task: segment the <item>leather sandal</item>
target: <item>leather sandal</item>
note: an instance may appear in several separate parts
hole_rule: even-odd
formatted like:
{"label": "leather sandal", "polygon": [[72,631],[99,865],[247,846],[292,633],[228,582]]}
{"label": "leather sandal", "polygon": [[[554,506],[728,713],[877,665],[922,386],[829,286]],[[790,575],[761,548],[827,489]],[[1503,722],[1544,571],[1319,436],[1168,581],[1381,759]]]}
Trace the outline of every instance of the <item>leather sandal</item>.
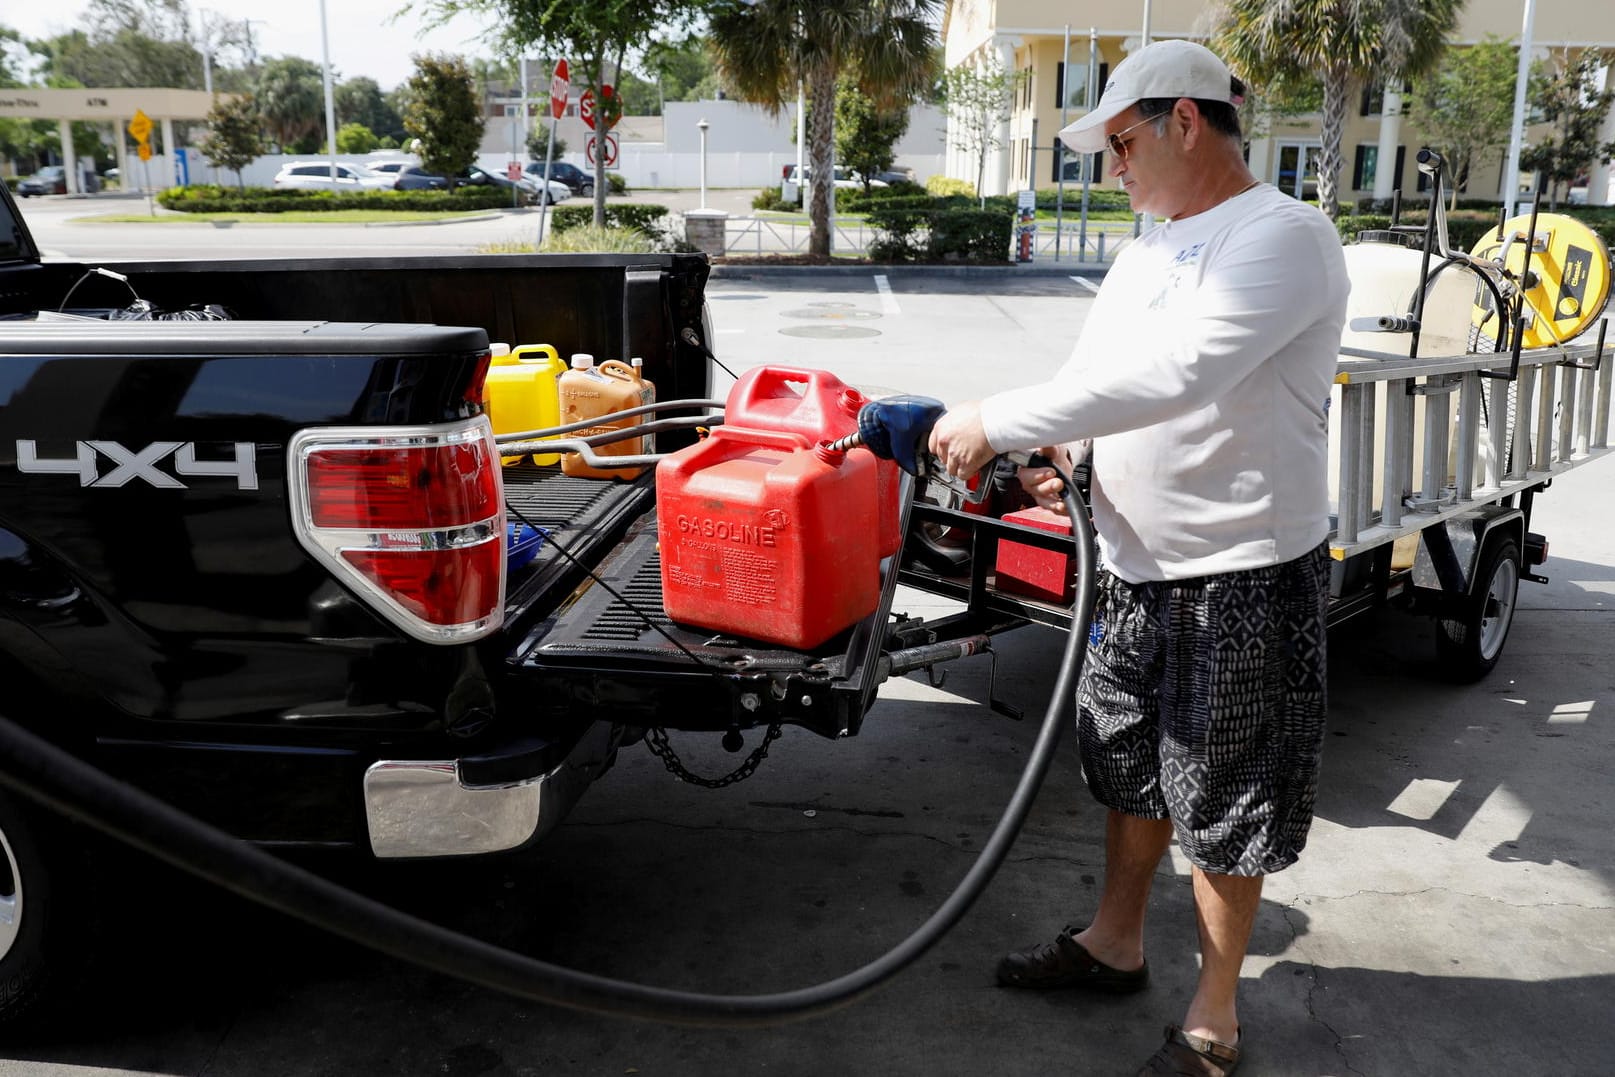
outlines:
{"label": "leather sandal", "polygon": [[1236,1047],[1184,1032],[1179,1026],[1170,1025],[1165,1028],[1166,1040],[1138,1073],[1138,1077],[1226,1077],[1234,1072],[1240,1059],[1240,1051]]}
{"label": "leather sandal", "polygon": [[1053,943],[1042,944],[1005,955],[997,969],[997,979],[1005,986],[1036,989],[1079,988],[1103,993],[1126,994],[1142,990],[1148,983],[1148,963],[1135,970],[1116,969],[1096,960],[1073,936],[1084,929],[1067,925]]}

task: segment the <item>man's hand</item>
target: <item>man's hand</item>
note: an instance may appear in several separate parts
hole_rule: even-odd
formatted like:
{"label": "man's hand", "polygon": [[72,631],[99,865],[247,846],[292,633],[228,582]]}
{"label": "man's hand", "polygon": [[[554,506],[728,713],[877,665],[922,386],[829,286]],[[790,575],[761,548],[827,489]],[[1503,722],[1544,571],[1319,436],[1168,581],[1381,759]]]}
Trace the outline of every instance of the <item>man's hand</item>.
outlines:
{"label": "man's hand", "polygon": [[[1018,469],[1017,476],[1023,488],[1041,507],[1061,515],[1067,515],[1066,505],[1063,499],[1064,483],[1053,467],[1023,467]],[[1063,447],[1054,446],[1039,448],[1037,452],[1069,472],[1071,465],[1068,455]]]}
{"label": "man's hand", "polygon": [[988,442],[979,415],[979,403],[972,401],[951,408],[938,420],[931,433],[928,445],[930,453],[940,461],[947,473],[955,478],[966,479],[975,474],[995,456],[996,452]]}

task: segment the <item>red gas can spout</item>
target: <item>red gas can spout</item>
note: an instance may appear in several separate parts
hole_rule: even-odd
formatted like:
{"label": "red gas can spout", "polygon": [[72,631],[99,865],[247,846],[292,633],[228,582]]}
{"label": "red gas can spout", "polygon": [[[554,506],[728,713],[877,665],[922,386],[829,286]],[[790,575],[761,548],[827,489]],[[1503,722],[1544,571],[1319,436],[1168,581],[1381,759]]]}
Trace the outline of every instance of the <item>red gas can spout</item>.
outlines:
{"label": "red gas can spout", "polygon": [[815,447],[815,454],[820,460],[830,466],[839,468],[844,464],[846,457],[846,451],[836,448],[829,440],[821,440]]}
{"label": "red gas can spout", "polygon": [[867,402],[863,394],[856,389],[848,387],[839,396],[838,404],[842,411],[850,416],[856,417],[863,405]]}

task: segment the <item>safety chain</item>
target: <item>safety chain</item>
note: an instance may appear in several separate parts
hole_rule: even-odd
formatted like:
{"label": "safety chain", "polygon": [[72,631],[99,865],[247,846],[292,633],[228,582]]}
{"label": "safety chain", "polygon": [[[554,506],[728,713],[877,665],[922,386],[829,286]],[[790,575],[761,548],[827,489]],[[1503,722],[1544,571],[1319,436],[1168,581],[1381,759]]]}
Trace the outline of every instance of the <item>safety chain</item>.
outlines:
{"label": "safety chain", "polygon": [[734,771],[719,778],[711,779],[694,774],[684,766],[671,746],[664,728],[652,728],[647,731],[645,740],[649,750],[663,762],[668,771],[684,782],[712,789],[721,788],[740,782],[751,776],[766,756],[772,741],[780,737],[783,728],[778,722],[769,726],[761,743]]}

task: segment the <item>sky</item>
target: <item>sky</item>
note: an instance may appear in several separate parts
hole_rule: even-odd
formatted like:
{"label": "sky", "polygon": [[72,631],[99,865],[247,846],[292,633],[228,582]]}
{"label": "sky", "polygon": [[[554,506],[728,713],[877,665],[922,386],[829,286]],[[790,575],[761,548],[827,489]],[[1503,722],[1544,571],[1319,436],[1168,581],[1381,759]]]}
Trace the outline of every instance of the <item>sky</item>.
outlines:
{"label": "sky", "polygon": [[[490,55],[489,47],[476,40],[487,24],[464,15],[436,30],[417,36],[425,18],[415,12],[389,22],[406,0],[325,0],[333,76],[339,81],[363,75],[373,78],[386,92],[413,74],[412,54],[424,52],[461,53],[469,58]],[[204,9],[230,19],[249,18],[260,57],[296,55],[320,64],[322,55],[319,0],[190,0],[193,16]],[[0,25],[9,26],[28,38],[48,37],[77,27],[87,0],[3,0],[0,4]]]}

